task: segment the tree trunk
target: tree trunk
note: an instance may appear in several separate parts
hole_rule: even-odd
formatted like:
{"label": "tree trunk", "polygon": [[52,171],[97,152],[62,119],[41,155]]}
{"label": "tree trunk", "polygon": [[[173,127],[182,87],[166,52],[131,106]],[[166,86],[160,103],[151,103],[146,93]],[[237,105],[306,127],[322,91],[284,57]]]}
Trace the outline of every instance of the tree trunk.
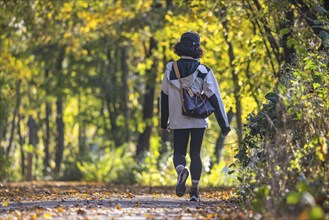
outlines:
{"label": "tree trunk", "polygon": [[27,174],[27,181],[32,181],[33,179],[33,172],[32,168],[33,160],[33,153],[38,143],[37,128],[37,127],[36,123],[34,119],[30,114],[28,122],[29,132],[29,145],[34,147],[32,148],[34,149],[29,149],[28,155]]}
{"label": "tree trunk", "polygon": [[10,153],[14,136],[16,123],[16,119],[18,112],[19,109],[21,96],[20,95],[20,87],[21,81],[16,81],[16,96],[17,94],[16,100],[16,104],[14,110],[11,126],[11,129],[9,142],[6,153],[7,155],[7,157]]}
{"label": "tree trunk", "polygon": [[62,86],[63,79],[62,72],[62,64],[64,59],[65,53],[65,48],[63,45],[60,50],[58,59],[55,67],[55,71],[58,76],[58,81],[57,85],[58,93],[57,91],[56,112],[56,123],[57,131],[56,144],[55,167],[55,172],[58,173],[60,172],[61,165],[63,157],[64,145],[64,126],[63,115],[63,111]]}
{"label": "tree trunk", "polygon": [[55,172],[58,173],[59,173],[60,170],[63,157],[64,145],[64,129],[63,112],[63,108],[62,97],[58,97],[56,102],[57,110],[56,120],[57,130],[57,135],[56,142],[57,144],[55,162],[56,166],[55,167]]}
{"label": "tree trunk", "polygon": [[128,62],[128,48],[126,47],[122,47],[121,50],[121,59],[122,79],[122,92],[123,90],[122,99],[122,104],[124,120],[124,124],[125,142],[128,143],[130,142],[130,138],[129,123],[130,115],[128,105],[129,99],[128,101],[129,92],[128,81],[129,77]]}
{"label": "tree trunk", "polygon": [[[122,98],[121,94],[122,89],[122,85],[119,84],[119,75],[122,64],[120,60],[122,56],[120,54],[121,50],[112,51],[108,48],[107,54],[107,58],[110,66],[109,69],[109,73],[110,77],[111,87],[108,88],[108,86],[106,83],[104,88],[106,96],[106,106],[108,110],[109,114],[110,121],[111,127],[109,136],[114,140],[115,146],[121,146],[124,142],[123,131],[122,127],[117,124],[117,119],[120,114],[122,114]],[[116,58],[116,60],[113,59]]]}
{"label": "tree trunk", "polygon": [[224,38],[228,46],[228,49],[230,64],[231,73],[234,86],[234,96],[236,104],[235,103],[236,110],[236,114],[238,133],[238,138],[239,142],[241,142],[243,137],[243,133],[242,114],[242,107],[240,95],[241,90],[241,86],[239,84],[239,79],[238,74],[235,70],[234,59],[235,61],[235,56],[232,42],[228,40],[228,36],[229,30],[227,23],[226,16],[226,11],[225,7],[223,7],[222,14],[222,24],[227,34],[224,34]]}
{"label": "tree trunk", "polygon": [[[49,119],[51,115],[51,110],[50,103],[47,101],[46,100],[45,113],[46,113],[45,118],[45,123],[46,129],[44,139],[44,155],[45,153],[43,164],[44,165],[43,170],[44,175],[46,175],[48,174],[48,170],[50,166],[49,162],[50,160],[49,148],[50,140],[50,123]],[[45,74],[45,79],[46,81],[49,77],[49,71],[50,70],[46,69]],[[47,92],[48,94],[48,91]]]}
{"label": "tree trunk", "polygon": [[166,0],[166,8],[172,7],[173,5],[172,0]]}
{"label": "tree trunk", "polygon": [[[152,122],[154,107],[155,90],[156,80],[156,61],[154,60],[153,64],[150,70],[148,75],[146,75],[146,87],[145,89],[146,91],[144,95],[143,110],[143,122],[147,124],[146,125],[144,130],[139,136],[136,152],[136,157],[140,159],[144,158],[144,153],[149,150],[150,144],[151,130],[152,132],[153,122]],[[152,50],[156,48],[156,42],[152,37],[150,40],[150,46],[148,52],[146,53],[146,57],[148,57],[152,56]]]}
{"label": "tree trunk", "polygon": [[154,105],[153,105],[155,93],[155,89],[154,86],[150,85],[145,88],[147,92],[144,96],[143,115],[143,122],[147,124],[144,130],[140,135],[138,141],[137,149],[136,151],[136,155],[138,158],[142,158],[144,153],[149,150],[151,133],[153,125],[152,119],[153,117],[153,109]]}
{"label": "tree trunk", "polygon": [[21,117],[22,117],[19,113],[18,118],[17,127],[17,131],[19,139],[20,148],[21,158],[21,173],[24,178],[25,174],[25,167],[26,169],[25,160],[25,156],[24,147],[25,141],[23,137],[21,132],[21,128],[20,124],[21,122]]}
{"label": "tree trunk", "polygon": [[290,46],[290,48],[287,44],[288,40],[293,37],[291,32],[294,24],[294,14],[292,10],[290,9],[289,11],[285,12],[285,16],[286,18],[284,22],[280,23],[280,29],[286,28],[290,30],[288,33],[283,35],[281,41],[281,45],[283,49],[284,53],[284,56],[285,64],[292,64],[295,52],[293,45]]}
{"label": "tree trunk", "polygon": [[[263,27],[265,31],[267,39],[271,46],[273,52],[279,64],[281,62],[280,49],[278,44],[273,35],[271,29],[267,26],[268,22],[266,18],[266,17],[262,18],[259,18],[262,20],[260,20],[263,25]],[[258,0],[253,0],[254,3],[257,9],[257,11],[252,8],[251,11],[254,15],[254,17],[258,17],[256,13],[263,10]],[[256,22],[258,26],[260,31],[262,32],[262,29],[258,21],[256,19]]]}
{"label": "tree trunk", "polygon": [[[250,22],[251,21],[253,25],[253,31],[255,36],[256,34],[256,28],[258,27],[260,33],[262,37],[262,41],[266,50],[267,56],[268,56],[268,60],[271,66],[273,74],[276,75],[277,75],[272,58],[272,54],[267,44],[267,40],[268,42],[270,38],[272,42],[273,40],[271,36],[264,36],[266,35],[263,31],[260,23],[257,19],[255,11],[248,0],[247,2],[244,0],[243,1],[243,6],[249,10],[250,11],[246,10],[246,12],[250,18]],[[276,48],[276,42],[273,46],[272,50],[277,60],[278,64],[282,63],[281,62],[281,57],[280,53],[277,53]],[[272,46],[271,43],[270,46]]]}

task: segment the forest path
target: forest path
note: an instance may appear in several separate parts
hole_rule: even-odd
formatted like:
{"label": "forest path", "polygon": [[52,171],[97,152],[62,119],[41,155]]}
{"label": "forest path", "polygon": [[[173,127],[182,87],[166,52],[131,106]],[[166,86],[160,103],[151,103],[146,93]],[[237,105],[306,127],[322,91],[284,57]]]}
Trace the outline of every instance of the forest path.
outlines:
{"label": "forest path", "polygon": [[12,183],[0,184],[0,219],[109,219],[245,219],[252,215],[250,212],[241,209],[234,198],[234,189],[202,189],[200,195],[203,202],[190,202],[187,194],[183,197],[179,198],[175,196],[173,187],[142,187],[134,185],[128,186],[122,186],[118,185],[112,186],[99,183],[75,182],[22,182],[18,183]]}

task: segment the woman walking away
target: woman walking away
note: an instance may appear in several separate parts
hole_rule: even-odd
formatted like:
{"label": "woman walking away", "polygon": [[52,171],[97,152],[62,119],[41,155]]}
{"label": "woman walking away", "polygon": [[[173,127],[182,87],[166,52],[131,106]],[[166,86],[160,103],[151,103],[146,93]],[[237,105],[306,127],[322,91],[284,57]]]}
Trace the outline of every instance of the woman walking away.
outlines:
{"label": "woman walking away", "polygon": [[[186,191],[186,181],[191,171],[192,186],[190,192],[190,201],[200,201],[198,189],[202,168],[202,163],[200,153],[202,143],[205,129],[208,125],[208,119],[186,116],[182,114],[182,100],[180,88],[190,88],[194,94],[200,94],[204,93],[208,98],[215,111],[214,112],[222,133],[225,136],[231,131],[222,100],[218,84],[212,70],[208,67],[200,63],[199,60],[203,55],[203,51],[200,46],[200,38],[198,34],[193,32],[186,32],[181,37],[180,41],[176,44],[174,49],[176,54],[181,58],[176,62],[169,62],[166,67],[162,84],[161,99],[160,105],[161,109],[161,129],[172,129],[174,133],[174,149],[173,162],[178,175],[176,187],[176,195],[182,197]],[[190,172],[186,167],[186,158],[187,145],[190,137],[190,157],[191,161],[190,168]],[[177,65],[175,71],[174,65]]]}

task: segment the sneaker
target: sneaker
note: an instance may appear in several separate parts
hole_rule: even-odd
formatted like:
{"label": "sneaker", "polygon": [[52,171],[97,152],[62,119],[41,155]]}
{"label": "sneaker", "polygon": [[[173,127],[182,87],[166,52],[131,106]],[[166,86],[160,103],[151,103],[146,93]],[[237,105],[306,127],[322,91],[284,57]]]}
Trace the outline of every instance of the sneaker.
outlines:
{"label": "sneaker", "polygon": [[189,175],[189,172],[187,168],[185,168],[179,173],[176,186],[176,194],[178,197],[182,197],[185,194],[186,190],[186,186],[185,184],[187,179]]}
{"label": "sneaker", "polygon": [[190,192],[190,201],[197,202],[201,202],[201,200],[199,196],[198,192]]}

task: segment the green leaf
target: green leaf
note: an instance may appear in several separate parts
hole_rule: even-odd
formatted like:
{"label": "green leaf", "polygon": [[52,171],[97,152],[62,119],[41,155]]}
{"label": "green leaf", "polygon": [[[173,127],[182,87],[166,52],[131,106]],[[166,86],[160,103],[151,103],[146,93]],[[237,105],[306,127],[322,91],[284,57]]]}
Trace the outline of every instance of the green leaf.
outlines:
{"label": "green leaf", "polygon": [[295,43],[295,39],[291,38],[287,40],[287,44],[288,48],[291,48]]}
{"label": "green leaf", "polygon": [[229,165],[229,168],[237,166],[234,164],[236,163],[233,163]]}
{"label": "green leaf", "polygon": [[268,93],[265,95],[265,98],[276,103],[278,99],[278,95],[276,93],[272,92]]}
{"label": "green leaf", "polygon": [[318,83],[313,83],[313,88],[316,89],[321,87],[322,86]]}
{"label": "green leaf", "polygon": [[237,177],[237,178],[240,182],[244,182],[243,181],[241,177]]}
{"label": "green leaf", "polygon": [[284,28],[280,30],[280,35],[284,35],[289,33],[291,31],[287,28]]}
{"label": "green leaf", "polygon": [[306,61],[305,70],[310,70],[308,69],[312,70],[316,70],[318,68],[316,64],[311,60],[308,60]]}
{"label": "green leaf", "polygon": [[322,30],[321,30],[319,34],[319,37],[323,40],[329,39],[329,35],[326,31]]}
{"label": "green leaf", "polygon": [[232,170],[228,171],[228,174],[230,175],[235,172],[235,170]]}
{"label": "green leaf", "polygon": [[324,215],[324,213],[321,207],[316,205],[317,206],[312,207],[309,212],[309,217],[311,220],[315,219],[313,220],[319,219],[323,219]]}
{"label": "green leaf", "polygon": [[294,205],[298,204],[300,200],[301,196],[301,194],[297,192],[291,192],[287,197],[287,204]]}

